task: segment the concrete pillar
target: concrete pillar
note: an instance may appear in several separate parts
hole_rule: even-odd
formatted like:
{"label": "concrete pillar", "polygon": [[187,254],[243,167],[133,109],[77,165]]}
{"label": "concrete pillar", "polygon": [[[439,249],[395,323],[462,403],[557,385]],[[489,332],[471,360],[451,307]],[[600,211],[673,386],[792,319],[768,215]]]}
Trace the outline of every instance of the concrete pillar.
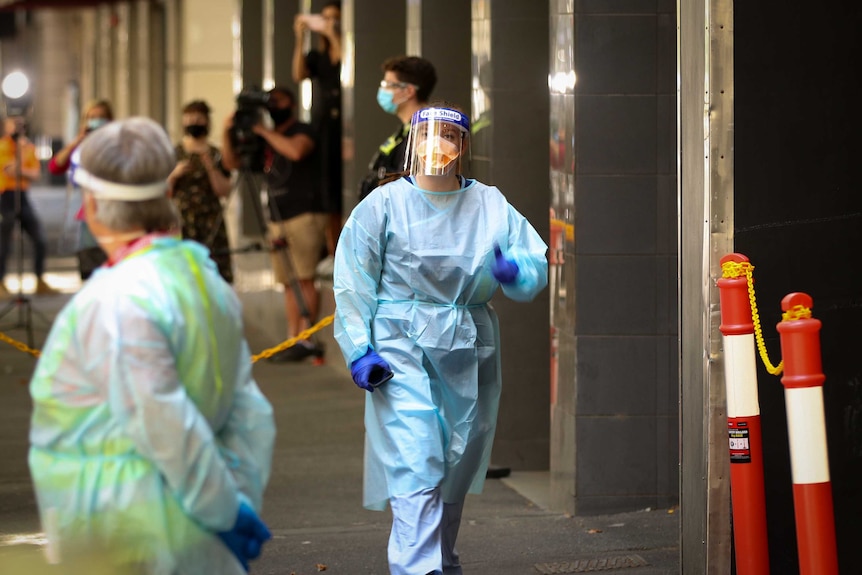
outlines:
{"label": "concrete pillar", "polygon": [[147,99],[148,115],[163,124],[167,125],[166,117],[167,113],[167,76],[165,72],[167,68],[167,8],[164,3],[149,3],[150,16],[149,20],[150,24],[149,41],[148,72],[149,81],[147,87],[149,95]]}
{"label": "concrete pillar", "polygon": [[292,63],[291,58],[296,40],[293,31],[293,20],[298,11],[298,2],[284,2],[272,0],[273,4],[272,16],[274,25],[271,42],[273,57],[271,71],[271,77],[274,84],[287,87],[296,92],[297,86],[292,77]]}
{"label": "concrete pillar", "polygon": [[151,11],[150,7],[151,3],[145,0],[136,0],[130,8],[136,24],[133,29],[134,36],[130,41],[130,45],[134,46],[134,58],[131,63],[130,82],[132,86],[130,111],[134,114],[149,116],[160,121],[153,113],[152,101],[153,97],[150,85],[153,79],[152,68],[154,53],[152,40],[158,39],[154,34]]}
{"label": "concrete pillar", "polygon": [[[583,515],[672,506],[678,499],[678,387],[676,183],[676,6],[672,0],[649,3],[590,2],[570,4],[555,13],[549,82],[552,95],[555,132],[546,131],[546,142],[553,144],[556,167],[552,182],[554,214],[571,227],[572,240],[554,255],[563,257],[562,282],[552,293],[559,368],[553,413],[554,481],[553,498],[563,511]],[[574,152],[559,158],[559,141],[572,143]],[[494,137],[494,157],[500,153],[496,146],[514,139]]]}
{"label": "concrete pillar", "polygon": [[119,117],[127,117],[133,114],[132,96],[136,90],[136,79],[131,73],[132,64],[135,60],[137,49],[134,39],[136,26],[134,20],[135,13],[128,3],[118,3],[111,8],[108,24],[112,38],[111,59],[113,66],[110,70],[112,76],[114,113]]}
{"label": "concrete pillar", "polygon": [[[405,54],[406,46],[404,31],[406,11],[405,3],[388,0],[345,0],[342,5],[344,53],[342,67],[342,97],[345,150],[344,177],[345,187],[345,215],[349,212],[355,204],[359,181],[364,176],[368,164],[375,150],[398,126],[400,120],[383,112],[376,103],[376,93],[383,75],[381,66],[386,58]],[[361,10],[356,9],[357,4],[361,5]],[[385,12],[386,18],[379,17]]]}
{"label": "concrete pillar", "polygon": [[76,61],[75,54],[68,49],[72,41],[72,16],[66,12],[54,10],[43,10],[36,13],[37,25],[40,31],[41,40],[38,52],[38,83],[34,83],[35,78],[30,74],[34,90],[34,107],[38,113],[41,134],[55,138],[62,137],[66,120],[67,107],[63,105],[69,81],[75,79],[74,72]]}
{"label": "concrete pillar", "polygon": [[[264,21],[263,0],[238,0],[240,9],[239,15],[240,49],[238,64],[240,69],[241,87],[255,86],[261,89],[264,79],[264,44],[262,38],[264,38]],[[203,2],[202,4],[211,5],[211,3]]]}
{"label": "concrete pillar", "polygon": [[[438,80],[432,96],[432,100],[441,99],[461,107],[469,113],[472,75],[471,70],[471,27],[471,4],[462,0],[427,0],[418,2],[420,23],[418,38],[419,51],[415,53],[431,61],[437,70]],[[417,3],[411,2],[411,7]]]}
{"label": "concrete pillar", "polygon": [[[204,99],[212,109],[212,127],[210,139],[220,147],[220,128],[224,120],[235,109],[233,86],[234,62],[233,46],[229,40],[232,36],[232,25],[235,13],[231,3],[202,0],[184,0],[181,15],[181,39],[182,85],[180,91],[180,107],[193,100]],[[178,139],[181,131],[181,123],[178,117],[176,123],[168,128]]]}
{"label": "concrete pillar", "polygon": [[[548,5],[529,0],[498,2],[472,0],[473,50],[473,85],[482,87],[482,102],[474,100],[471,117],[478,131],[474,128],[472,173],[481,181],[498,186],[508,199],[533,225],[547,241],[549,200],[548,171],[549,96],[548,91]],[[549,463],[549,346],[548,293],[546,289],[535,301],[528,304],[513,302],[502,296],[495,297],[494,304],[500,316],[502,363],[504,382],[497,433],[492,459],[494,464],[521,470],[547,470]],[[427,24],[422,35],[429,35]]]}
{"label": "concrete pillar", "polygon": [[96,61],[99,47],[97,27],[98,14],[95,10],[85,9],[78,11],[79,22],[80,52],[80,73],[79,86],[81,103],[87,102],[97,98],[99,83],[99,69]]}
{"label": "concrete pillar", "polygon": [[114,66],[114,49],[115,35],[112,23],[114,16],[114,9],[112,5],[101,5],[96,10],[96,19],[95,24],[96,42],[95,47],[96,97],[110,100],[114,106],[115,115],[122,118],[122,111],[116,107],[116,94],[113,74]]}

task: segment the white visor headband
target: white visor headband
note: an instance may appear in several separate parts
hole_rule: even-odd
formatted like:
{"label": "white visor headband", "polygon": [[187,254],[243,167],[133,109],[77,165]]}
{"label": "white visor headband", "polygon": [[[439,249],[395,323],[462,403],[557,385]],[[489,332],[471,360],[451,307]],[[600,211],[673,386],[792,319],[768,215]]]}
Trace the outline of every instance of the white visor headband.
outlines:
{"label": "white visor headband", "polygon": [[80,167],[76,167],[74,173],[73,179],[75,183],[91,192],[99,198],[126,201],[140,201],[158,198],[164,196],[167,189],[167,182],[163,181],[146,184],[124,184],[112,182],[97,177]]}

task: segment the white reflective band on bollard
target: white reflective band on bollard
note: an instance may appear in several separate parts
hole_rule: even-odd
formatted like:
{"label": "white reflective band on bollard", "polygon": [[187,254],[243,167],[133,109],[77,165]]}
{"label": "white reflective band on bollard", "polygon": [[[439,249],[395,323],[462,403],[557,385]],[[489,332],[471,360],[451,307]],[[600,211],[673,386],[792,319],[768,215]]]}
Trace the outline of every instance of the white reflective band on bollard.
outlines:
{"label": "white reflective band on bollard", "polygon": [[727,417],[746,417],[760,414],[757,387],[756,358],[756,347],[753,333],[744,335],[732,335],[724,336],[725,370],[727,413]]}
{"label": "white reflective band on bollard", "polygon": [[822,386],[805,388],[786,388],[785,395],[793,484],[825,483],[830,482]]}

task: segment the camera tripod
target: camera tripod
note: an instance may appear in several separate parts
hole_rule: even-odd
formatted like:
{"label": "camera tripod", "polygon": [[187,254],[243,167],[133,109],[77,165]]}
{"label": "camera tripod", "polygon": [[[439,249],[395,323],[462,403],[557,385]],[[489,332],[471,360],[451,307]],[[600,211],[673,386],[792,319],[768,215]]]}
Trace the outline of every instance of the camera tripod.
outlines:
{"label": "camera tripod", "polygon": [[30,298],[23,292],[24,226],[22,214],[23,204],[22,160],[21,147],[19,143],[20,132],[16,131],[11,135],[15,151],[15,189],[3,193],[14,193],[14,218],[17,225],[17,248],[16,253],[17,263],[18,291],[0,312],[0,319],[17,310],[17,321],[10,329],[25,329],[27,336],[27,344],[31,349],[34,345],[33,324],[33,314],[37,315],[45,323],[50,325],[50,321],[37,310],[33,308]]}
{"label": "camera tripod", "polygon": [[[244,253],[260,251],[267,251],[275,254],[289,279],[286,287],[291,290],[301,318],[309,327],[313,325],[316,319],[312,316],[294,267],[289,251],[291,247],[285,238],[277,237],[265,242],[256,242],[244,247],[226,250],[230,253]],[[268,238],[267,220],[263,212],[260,199],[261,190],[253,170],[244,167],[240,169],[236,186],[241,192],[245,192],[253,211],[255,220],[261,237]],[[276,202],[270,196],[269,204],[277,220],[281,220]],[[214,239],[216,231],[221,224],[222,215],[216,223],[208,240],[208,244]],[[312,335],[312,342],[318,347],[316,337]],[[219,255],[224,251],[212,251],[213,255]],[[321,358],[320,352],[311,354]]]}

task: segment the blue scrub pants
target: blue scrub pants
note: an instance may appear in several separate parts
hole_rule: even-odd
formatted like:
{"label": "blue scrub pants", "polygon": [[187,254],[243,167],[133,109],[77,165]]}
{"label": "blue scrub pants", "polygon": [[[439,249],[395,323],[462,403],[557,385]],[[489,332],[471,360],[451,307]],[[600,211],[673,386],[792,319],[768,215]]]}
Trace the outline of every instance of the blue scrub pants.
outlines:
{"label": "blue scrub pants", "polygon": [[404,496],[391,496],[390,503],[393,515],[393,523],[388,546],[388,558],[391,575],[462,575],[460,561],[455,545],[460,525],[464,501],[449,504],[442,501],[439,488],[432,488]]}

